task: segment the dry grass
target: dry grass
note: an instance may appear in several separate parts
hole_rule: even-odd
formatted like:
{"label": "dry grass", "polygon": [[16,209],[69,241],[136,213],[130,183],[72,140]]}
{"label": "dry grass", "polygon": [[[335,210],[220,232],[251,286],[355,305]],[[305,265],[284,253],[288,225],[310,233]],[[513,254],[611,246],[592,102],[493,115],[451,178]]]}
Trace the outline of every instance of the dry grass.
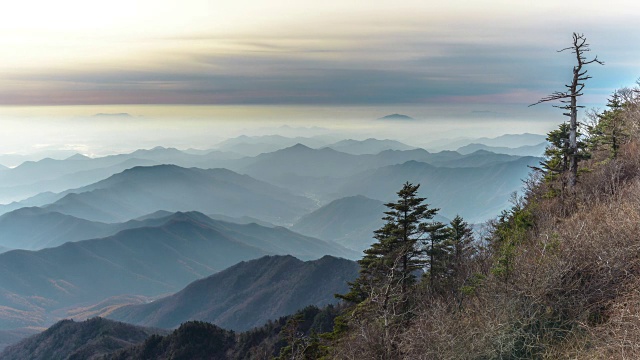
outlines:
{"label": "dry grass", "polygon": [[[445,297],[415,295],[422,300],[414,319],[403,331],[397,346],[402,359],[640,359],[640,100],[634,99],[623,114],[628,137],[621,147],[617,159],[608,159],[608,151],[596,152],[593,159],[582,164],[591,170],[582,173],[575,189],[563,188],[561,179],[554,183],[529,184],[526,209],[530,212],[534,225],[528,229],[513,255],[513,274],[507,279],[493,275],[490,270],[496,260],[496,249],[489,249],[474,260],[473,271],[485,276],[480,286],[461,302]],[[375,331],[362,326],[337,348],[337,358],[354,359],[375,358]]]}

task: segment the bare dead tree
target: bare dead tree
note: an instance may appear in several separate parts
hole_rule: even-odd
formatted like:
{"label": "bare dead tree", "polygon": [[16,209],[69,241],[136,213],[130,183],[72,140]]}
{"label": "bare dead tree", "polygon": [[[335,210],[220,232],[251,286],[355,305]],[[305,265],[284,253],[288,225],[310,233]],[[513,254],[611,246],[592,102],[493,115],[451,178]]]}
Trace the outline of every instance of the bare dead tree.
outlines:
{"label": "bare dead tree", "polygon": [[591,78],[583,68],[586,65],[594,63],[604,65],[604,62],[599,60],[596,55],[591,61],[585,57],[585,53],[590,51],[589,45],[586,41],[585,35],[574,33],[572,46],[559,50],[561,52],[570,50],[576,57],[577,64],[573,68],[573,77],[571,83],[564,86],[568,89],[563,92],[557,91],[541,99],[537,102],[528,106],[533,106],[544,102],[559,101],[564,105],[554,105],[552,106],[568,111],[562,114],[570,118],[569,145],[570,166],[569,167],[570,173],[569,184],[572,188],[576,184],[579,158],[578,156],[577,135],[578,122],[577,117],[578,108],[585,107],[577,105],[577,98],[583,95],[582,91],[585,86],[585,81]]}

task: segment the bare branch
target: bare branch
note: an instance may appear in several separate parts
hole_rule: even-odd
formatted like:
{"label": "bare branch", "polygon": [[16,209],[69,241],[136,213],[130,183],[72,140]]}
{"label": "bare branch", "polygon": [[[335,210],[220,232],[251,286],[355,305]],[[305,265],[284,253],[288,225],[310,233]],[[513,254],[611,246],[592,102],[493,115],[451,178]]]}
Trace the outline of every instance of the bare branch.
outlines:
{"label": "bare branch", "polygon": [[570,165],[570,185],[575,186],[577,175],[578,151],[576,137],[577,139],[577,110],[584,107],[577,104],[577,99],[584,94],[582,92],[585,87],[585,81],[592,78],[583,67],[593,63],[604,65],[603,61],[599,60],[597,56],[589,60],[584,55],[591,50],[585,36],[574,32],[572,35],[572,46],[557,51],[560,52],[569,50],[575,57],[576,65],[573,66],[573,75],[571,83],[565,84],[566,92],[555,92],[541,99],[537,102],[528,106],[536,105],[544,102],[557,101],[565,105],[554,105],[552,106],[566,110],[563,115],[570,117],[569,147]]}

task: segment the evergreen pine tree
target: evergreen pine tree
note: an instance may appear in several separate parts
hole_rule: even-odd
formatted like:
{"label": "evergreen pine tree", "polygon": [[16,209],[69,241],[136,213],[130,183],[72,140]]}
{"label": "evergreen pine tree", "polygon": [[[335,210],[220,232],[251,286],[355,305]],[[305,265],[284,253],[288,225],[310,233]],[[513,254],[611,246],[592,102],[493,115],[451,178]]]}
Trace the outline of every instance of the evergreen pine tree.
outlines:
{"label": "evergreen pine tree", "polygon": [[359,262],[361,268],[359,278],[350,285],[350,292],[344,295],[337,295],[338,297],[355,303],[359,303],[369,298],[373,289],[386,286],[399,287],[399,291],[404,293],[411,284],[415,283],[415,272],[425,266],[424,248],[421,244],[427,237],[431,229],[426,221],[432,219],[439,209],[429,208],[428,204],[424,204],[425,198],[418,197],[417,193],[420,186],[406,182],[398,193],[398,200],[384,205],[388,208],[383,219],[387,222],[382,227],[374,232],[374,237],[377,241],[368,249],[364,251],[365,255]]}
{"label": "evergreen pine tree", "polygon": [[[547,181],[555,180],[560,176],[564,174],[569,170],[570,166],[571,151],[569,145],[570,128],[568,123],[561,123],[557,129],[549,132],[546,139],[549,144],[545,150],[545,160],[541,162],[541,169],[533,168],[543,172]],[[588,151],[588,144],[582,140],[582,134],[578,131],[577,135],[578,137],[576,158],[580,161],[589,159],[591,155]]]}
{"label": "evergreen pine tree", "polygon": [[451,247],[451,251],[449,263],[449,273],[451,280],[451,288],[456,295],[468,275],[466,267],[469,261],[476,251],[473,245],[473,233],[471,228],[467,222],[465,222],[461,216],[457,215],[449,224],[449,242]]}
{"label": "evergreen pine tree", "polygon": [[432,291],[439,292],[443,291],[445,287],[445,281],[448,275],[449,259],[451,252],[451,243],[448,241],[450,236],[450,229],[444,224],[440,222],[433,222],[427,226],[428,237],[425,242],[425,252],[427,256],[427,262],[429,286]]}
{"label": "evergreen pine tree", "polygon": [[594,149],[604,147],[608,148],[610,154],[610,158],[616,158],[621,144],[628,136],[624,129],[624,123],[622,115],[624,105],[618,91],[608,100],[607,107],[608,109],[601,113],[596,115],[596,123],[588,127],[589,139],[590,146]]}

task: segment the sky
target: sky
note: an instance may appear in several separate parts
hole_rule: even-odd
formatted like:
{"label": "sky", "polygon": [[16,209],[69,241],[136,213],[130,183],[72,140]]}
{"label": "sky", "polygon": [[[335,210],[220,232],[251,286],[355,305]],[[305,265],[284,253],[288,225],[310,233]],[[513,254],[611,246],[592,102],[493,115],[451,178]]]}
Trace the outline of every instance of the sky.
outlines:
{"label": "sky", "polygon": [[[269,0],[212,1],[208,0],[119,0],[103,1],[73,0],[23,0],[4,3],[0,15],[0,116],[12,117],[45,112],[49,114],[82,112],[87,116],[110,109],[117,112],[138,112],[138,116],[169,112],[175,116],[190,116],[202,111],[195,107],[165,107],[169,105],[225,106],[225,117],[253,106],[277,116],[291,112],[283,108],[298,107],[297,117],[316,116],[319,109],[335,109],[338,118],[351,112],[345,108],[360,109],[357,116],[370,117],[412,109],[414,118],[491,115],[493,120],[506,116],[534,121],[554,114],[544,104],[529,110],[525,106],[562,87],[571,78],[572,55],[555,51],[570,45],[572,32],[585,33],[592,50],[606,65],[588,67],[593,79],[589,80],[582,101],[591,106],[601,106],[615,89],[633,84],[640,76],[640,2],[628,0],[597,1],[569,0],[508,1],[504,0],[461,1]],[[161,107],[132,108],[124,105],[156,105]]]}

